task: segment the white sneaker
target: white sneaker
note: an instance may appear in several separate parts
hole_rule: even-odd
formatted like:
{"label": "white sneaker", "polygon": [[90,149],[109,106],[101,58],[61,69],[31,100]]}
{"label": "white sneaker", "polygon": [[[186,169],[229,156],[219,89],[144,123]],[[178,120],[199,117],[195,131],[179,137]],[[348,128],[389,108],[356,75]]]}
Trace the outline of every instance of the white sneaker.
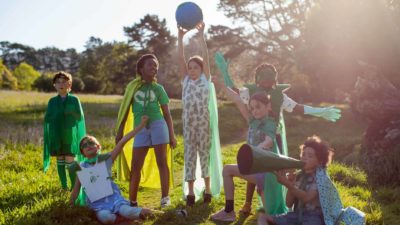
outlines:
{"label": "white sneaker", "polygon": [[161,198],[160,204],[162,209],[163,208],[164,208],[170,205],[171,205],[170,197],[168,196]]}

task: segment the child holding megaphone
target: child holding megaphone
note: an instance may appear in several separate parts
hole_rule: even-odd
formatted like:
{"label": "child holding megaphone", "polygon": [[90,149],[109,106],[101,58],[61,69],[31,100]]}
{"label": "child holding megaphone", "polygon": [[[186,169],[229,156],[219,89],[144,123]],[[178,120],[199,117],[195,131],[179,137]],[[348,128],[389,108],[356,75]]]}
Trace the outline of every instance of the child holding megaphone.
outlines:
{"label": "child holding megaphone", "polygon": [[332,158],[333,149],[326,143],[317,136],[313,136],[308,138],[300,148],[300,157],[304,165],[301,171],[294,176],[293,171],[282,170],[275,172],[278,182],[285,186],[288,190],[286,196],[286,206],[294,209],[290,213],[272,216],[260,213],[258,217],[258,225],[295,225],[299,224],[316,225],[321,225],[325,224],[329,225],[338,224],[342,221],[346,224],[355,224],[360,225],[365,224],[365,214],[357,209],[352,207],[345,208],[344,210],[337,191],[335,187],[327,174],[326,169]]}

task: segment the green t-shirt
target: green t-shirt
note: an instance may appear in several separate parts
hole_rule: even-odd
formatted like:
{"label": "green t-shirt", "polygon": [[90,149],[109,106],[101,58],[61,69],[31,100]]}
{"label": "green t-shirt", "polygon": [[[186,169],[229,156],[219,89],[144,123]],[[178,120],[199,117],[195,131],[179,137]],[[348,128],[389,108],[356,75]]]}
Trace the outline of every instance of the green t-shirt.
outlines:
{"label": "green t-shirt", "polygon": [[149,118],[149,124],[155,121],[163,118],[161,111],[160,105],[164,105],[169,103],[169,99],[167,94],[164,89],[159,83],[155,83],[147,84],[147,83],[142,85],[134,95],[133,100],[133,105],[132,109],[134,114],[134,125],[135,127],[140,124],[141,118],[143,115],[147,115]]}

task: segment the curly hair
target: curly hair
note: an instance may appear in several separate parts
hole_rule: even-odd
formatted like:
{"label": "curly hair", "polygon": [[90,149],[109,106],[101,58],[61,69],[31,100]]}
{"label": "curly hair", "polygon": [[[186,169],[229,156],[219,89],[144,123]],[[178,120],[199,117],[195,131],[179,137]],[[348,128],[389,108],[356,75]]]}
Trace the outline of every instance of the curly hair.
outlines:
{"label": "curly hair", "polygon": [[300,155],[302,155],[305,148],[308,147],[314,149],[315,154],[318,160],[322,167],[326,168],[328,166],[332,159],[334,151],[334,149],[330,147],[328,143],[324,141],[319,137],[315,135],[312,136],[307,138],[305,142],[300,147],[300,151],[301,149]]}
{"label": "curly hair", "polygon": [[154,59],[156,61],[157,67],[159,66],[159,62],[157,58],[154,54],[144,54],[146,55],[142,55],[138,60],[136,66],[136,73],[140,75],[141,77],[142,75],[140,71],[141,68],[143,68],[145,63],[147,59]]}

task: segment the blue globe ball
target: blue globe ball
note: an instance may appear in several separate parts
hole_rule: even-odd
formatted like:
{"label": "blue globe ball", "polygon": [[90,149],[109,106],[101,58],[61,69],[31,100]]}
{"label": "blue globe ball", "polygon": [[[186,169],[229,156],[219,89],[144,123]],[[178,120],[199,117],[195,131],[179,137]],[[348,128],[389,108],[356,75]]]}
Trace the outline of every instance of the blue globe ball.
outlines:
{"label": "blue globe ball", "polygon": [[196,4],[192,2],[184,2],[177,7],[176,14],[175,13],[176,20],[179,26],[183,27],[185,29],[189,30],[194,28],[197,24],[203,20],[203,16],[201,8]]}

